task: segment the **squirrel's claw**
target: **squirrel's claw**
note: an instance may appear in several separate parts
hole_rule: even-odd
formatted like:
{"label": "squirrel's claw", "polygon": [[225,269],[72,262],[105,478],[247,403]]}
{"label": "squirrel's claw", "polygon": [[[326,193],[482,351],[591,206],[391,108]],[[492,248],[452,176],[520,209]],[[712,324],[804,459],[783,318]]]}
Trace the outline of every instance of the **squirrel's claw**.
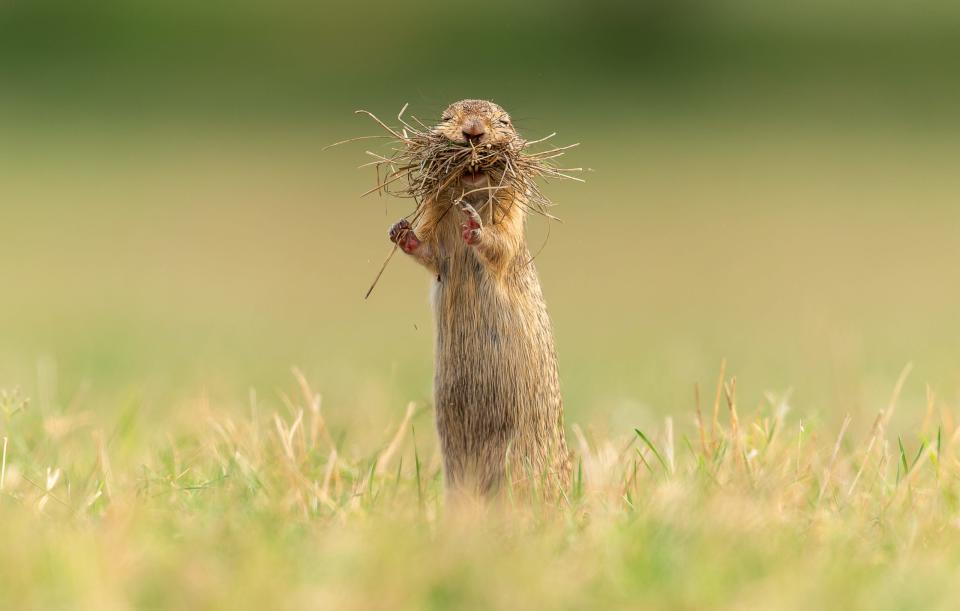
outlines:
{"label": "squirrel's claw", "polygon": [[390,228],[388,235],[389,240],[399,246],[405,253],[410,254],[419,247],[421,243],[416,235],[407,219],[401,219]]}
{"label": "squirrel's claw", "polygon": [[464,216],[464,221],[461,225],[463,239],[469,245],[474,245],[479,242],[482,234],[482,224],[479,213],[469,204],[461,202],[458,207]]}

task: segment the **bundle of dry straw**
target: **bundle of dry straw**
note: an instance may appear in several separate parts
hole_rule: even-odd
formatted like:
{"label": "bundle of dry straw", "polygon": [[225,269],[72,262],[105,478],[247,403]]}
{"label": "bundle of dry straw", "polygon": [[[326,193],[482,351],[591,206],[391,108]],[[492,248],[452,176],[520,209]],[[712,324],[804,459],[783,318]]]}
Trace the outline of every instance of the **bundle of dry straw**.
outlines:
{"label": "bundle of dry straw", "polygon": [[361,139],[378,138],[391,140],[392,151],[385,155],[370,150],[365,152],[375,160],[359,167],[375,167],[377,171],[377,185],[363,194],[382,193],[415,200],[417,208],[411,216],[415,216],[424,202],[432,198],[437,198],[465,172],[481,170],[490,171],[497,177],[496,184],[488,188],[494,197],[502,190],[509,190],[531,211],[549,216],[547,210],[552,204],[539,187],[537,179],[568,179],[582,182],[582,179],[569,175],[583,168],[559,168],[551,162],[579,143],[531,153],[528,148],[553,138],[555,133],[535,141],[527,141],[518,137],[508,141],[480,144],[453,142],[415,117],[410,118],[416,125],[403,119],[408,105],[404,105],[397,117],[400,127],[391,127],[367,110],[355,111],[370,117],[386,131],[385,135],[355,138],[336,143],[340,144]]}

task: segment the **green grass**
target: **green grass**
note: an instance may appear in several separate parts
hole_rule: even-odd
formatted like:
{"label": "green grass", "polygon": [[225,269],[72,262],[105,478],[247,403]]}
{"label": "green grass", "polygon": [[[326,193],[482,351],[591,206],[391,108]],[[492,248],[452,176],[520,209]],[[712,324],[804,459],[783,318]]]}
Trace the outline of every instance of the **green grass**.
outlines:
{"label": "green grass", "polygon": [[598,438],[573,425],[571,441],[578,475],[560,506],[510,503],[455,511],[444,504],[437,449],[423,440],[431,426],[429,411],[412,403],[370,453],[349,442],[349,432],[328,424],[321,398],[297,370],[277,398],[244,405],[218,405],[205,396],[175,409],[164,428],[137,430],[135,413],[116,421],[97,418],[84,403],[43,412],[16,391],[3,393],[0,435],[5,449],[0,487],[0,565],[5,609],[196,608],[478,609],[501,608],[636,608],[799,609],[814,606],[854,609],[950,608],[958,567],[958,438],[953,409],[931,393],[925,417],[906,436],[888,429],[907,371],[873,420],[845,421],[841,428],[811,425],[782,397],[772,397],[754,410],[739,413],[734,379],[717,388],[717,406],[705,405],[695,424],[675,426],[670,418],[651,430]]}

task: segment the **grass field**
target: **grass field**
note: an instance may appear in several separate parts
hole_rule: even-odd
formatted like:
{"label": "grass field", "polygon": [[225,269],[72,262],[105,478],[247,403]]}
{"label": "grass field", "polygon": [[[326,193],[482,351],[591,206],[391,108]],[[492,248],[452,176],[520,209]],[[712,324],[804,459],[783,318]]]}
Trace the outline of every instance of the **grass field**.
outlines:
{"label": "grass field", "polygon": [[[152,133],[88,136],[5,159],[2,187],[12,228],[0,259],[7,290],[2,311],[3,469],[0,479],[0,605],[9,609],[242,608],[724,608],[951,608],[958,569],[956,298],[956,213],[949,144],[906,147],[903,134],[850,134],[825,154],[810,133],[732,132],[710,125],[696,148],[677,128],[634,124],[620,127],[640,144],[632,175],[616,148],[621,139],[601,132],[583,154],[595,169],[587,186],[553,186],[561,217],[538,261],[558,336],[576,483],[561,507],[503,507],[462,517],[445,512],[430,401],[430,324],[424,275],[405,261],[395,260],[369,302],[361,297],[388,248],[382,234],[403,205],[357,199],[370,178],[352,171],[360,151],[319,152],[312,142],[336,140],[340,132],[268,132],[234,142],[213,134],[183,158]],[[897,160],[861,154],[886,136],[901,146]],[[533,223],[531,243],[543,238],[543,226]]]}
{"label": "grass field", "polygon": [[635,608],[802,609],[811,607],[855,609],[951,608],[957,574],[958,430],[953,413],[931,391],[924,415],[905,439],[888,428],[909,373],[906,368],[872,422],[844,419],[839,429],[811,424],[792,410],[789,396],[772,394],[755,410],[738,403],[737,379],[721,377],[716,388],[706,389],[695,419],[668,417],[655,427],[603,438],[572,426],[577,476],[560,507],[535,502],[454,513],[445,511],[429,415],[412,402],[383,434],[372,452],[358,452],[346,432],[325,422],[328,407],[297,370],[276,401],[251,396],[249,405],[218,405],[204,395],[178,409],[163,431],[140,431],[131,412],[111,427],[102,427],[83,404],[46,415],[15,392],[2,395],[4,460],[0,474],[3,606],[12,609],[324,608],[343,609]]}

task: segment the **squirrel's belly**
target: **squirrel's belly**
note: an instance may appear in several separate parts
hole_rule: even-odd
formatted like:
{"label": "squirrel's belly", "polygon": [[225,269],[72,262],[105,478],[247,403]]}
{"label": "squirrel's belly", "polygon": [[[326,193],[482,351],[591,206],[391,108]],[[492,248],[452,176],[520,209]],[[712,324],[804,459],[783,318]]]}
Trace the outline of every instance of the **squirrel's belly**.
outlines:
{"label": "squirrel's belly", "polygon": [[514,286],[498,284],[480,277],[477,282],[435,283],[432,297],[436,322],[435,390],[438,413],[460,414],[469,421],[497,420],[500,426],[508,426],[524,414],[560,406],[558,379],[553,339],[549,321],[536,278],[523,278]]}
{"label": "squirrel's belly", "polygon": [[528,265],[511,277],[492,277],[468,265],[447,267],[449,274],[434,282],[432,297],[436,328],[434,393],[437,427],[447,483],[454,486],[473,485],[483,492],[496,488],[509,469],[516,483],[533,472],[538,481],[546,476],[565,486],[568,471],[558,372],[551,327],[535,270]]}

